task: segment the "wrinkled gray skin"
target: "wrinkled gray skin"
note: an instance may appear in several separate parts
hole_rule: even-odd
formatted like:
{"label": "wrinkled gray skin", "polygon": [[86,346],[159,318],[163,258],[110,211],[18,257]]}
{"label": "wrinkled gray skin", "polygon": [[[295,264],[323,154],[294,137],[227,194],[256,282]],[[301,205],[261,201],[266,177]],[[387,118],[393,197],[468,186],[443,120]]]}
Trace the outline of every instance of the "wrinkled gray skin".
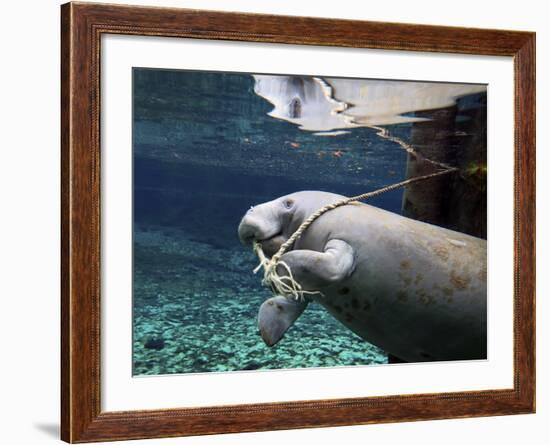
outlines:
{"label": "wrinkled gray skin", "polygon": [[[396,357],[408,362],[443,360],[486,359],[486,241],[457,232],[414,220],[361,203],[353,203],[327,212],[316,220],[281,258],[291,269],[294,277],[305,289],[321,291],[323,295],[313,295],[312,299],[324,306],[330,314],[359,336]],[[239,224],[239,237],[243,243],[249,245],[255,240],[259,241],[268,256],[272,256],[309,215],[324,205],[341,200],[343,196],[319,191],[302,191],[252,207]],[[268,302],[282,303],[281,296],[262,304],[259,316],[259,327],[266,344],[275,344],[300,315],[308,303],[288,301],[282,312]],[[284,274],[283,268],[279,267],[277,272]]]}

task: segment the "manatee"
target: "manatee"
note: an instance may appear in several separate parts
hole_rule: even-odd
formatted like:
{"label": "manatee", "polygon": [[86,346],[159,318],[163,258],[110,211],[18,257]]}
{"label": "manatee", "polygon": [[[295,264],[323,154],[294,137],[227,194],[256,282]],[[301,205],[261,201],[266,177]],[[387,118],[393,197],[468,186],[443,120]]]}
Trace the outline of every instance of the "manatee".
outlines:
{"label": "manatee", "polygon": [[[320,304],[334,317],[357,335],[402,361],[410,362],[487,359],[486,240],[412,219],[362,203],[352,203],[327,212],[314,221],[281,258],[291,269],[294,279],[306,290],[320,292],[308,296],[307,301],[292,301],[292,297],[277,296],[262,305],[258,321],[260,332],[268,345],[275,344],[301,314],[310,300]],[[247,246],[255,241],[260,243],[266,255],[272,256],[310,214],[324,206],[344,199],[341,195],[318,191],[300,191],[253,207],[243,216],[238,229],[239,238]],[[285,274],[285,268],[277,267],[278,274]],[[276,303],[285,309],[277,312]]]}

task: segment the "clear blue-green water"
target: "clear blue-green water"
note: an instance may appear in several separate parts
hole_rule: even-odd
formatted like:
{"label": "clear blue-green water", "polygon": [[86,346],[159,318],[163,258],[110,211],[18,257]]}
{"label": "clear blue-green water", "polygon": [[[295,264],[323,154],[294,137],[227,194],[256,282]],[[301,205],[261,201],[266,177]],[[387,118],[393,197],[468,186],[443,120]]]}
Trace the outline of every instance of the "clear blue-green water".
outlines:
{"label": "clear blue-green water", "polygon": [[[270,295],[252,272],[257,263],[255,256],[240,244],[237,234],[238,222],[250,206],[299,190],[323,190],[348,195],[354,195],[405,179],[407,172],[407,153],[396,143],[379,137],[375,129],[363,127],[348,129],[347,133],[334,136],[319,136],[290,122],[268,116],[274,106],[254,92],[254,77],[244,74],[136,69],[133,74],[134,213],[133,340],[133,375],[151,375],[180,373],[380,364],[387,363],[386,353],[361,339],[335,320],[319,305],[311,304],[276,347],[266,347],[258,333],[256,318],[259,307]],[[373,200],[372,204],[397,213],[401,213],[403,191],[394,191]],[[409,140],[415,124],[404,123],[385,127],[405,141]],[[466,109],[479,107],[478,99],[466,99],[461,106]]]}

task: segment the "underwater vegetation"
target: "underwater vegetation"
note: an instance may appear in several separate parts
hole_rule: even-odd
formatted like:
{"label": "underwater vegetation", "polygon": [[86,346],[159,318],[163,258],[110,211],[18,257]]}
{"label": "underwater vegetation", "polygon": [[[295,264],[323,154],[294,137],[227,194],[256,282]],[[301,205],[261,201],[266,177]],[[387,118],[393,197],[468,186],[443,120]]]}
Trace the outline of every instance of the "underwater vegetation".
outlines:
{"label": "underwater vegetation", "polygon": [[[133,123],[134,185],[133,370],[135,376],[182,373],[382,364],[387,362],[387,354],[348,330],[317,304],[311,304],[276,346],[267,348],[258,332],[257,321],[258,308],[271,294],[260,285],[261,278],[251,272],[258,263],[253,253],[242,248],[236,232],[241,216],[252,205],[300,190],[324,190],[349,196],[373,190],[430,168],[422,158],[462,167],[462,177],[419,188],[391,192],[368,202],[381,208],[484,238],[486,200],[482,167],[486,162],[486,96],[483,86],[470,86],[458,97],[436,93],[438,110],[410,105],[392,110],[396,123],[371,116],[358,120],[359,107],[353,107],[352,87],[341,79],[322,79],[311,85],[311,79],[291,75],[281,90],[272,86],[281,82],[264,78],[261,93],[256,76],[245,74],[179,71],[135,68],[133,75],[134,119]],[[384,104],[383,80],[377,85],[359,85],[358,92],[378,94],[378,103]],[[317,125],[327,116],[339,120],[339,124]],[[421,156],[413,157],[395,138],[416,150]],[[333,117],[334,106],[344,108],[348,113]],[[392,138],[379,136],[382,124]]]}

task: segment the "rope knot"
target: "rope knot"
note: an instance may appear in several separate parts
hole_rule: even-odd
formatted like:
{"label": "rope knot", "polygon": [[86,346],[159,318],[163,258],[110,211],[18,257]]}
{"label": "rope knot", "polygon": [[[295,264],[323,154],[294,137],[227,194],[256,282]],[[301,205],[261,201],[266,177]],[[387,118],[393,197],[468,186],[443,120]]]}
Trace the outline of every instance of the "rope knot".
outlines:
{"label": "rope knot", "polygon": [[[255,241],[252,248],[259,258],[260,264],[253,270],[256,274],[263,266],[264,270],[264,275],[262,281],[262,285],[270,288],[273,294],[284,296],[288,298],[292,298],[298,301],[304,301],[307,294],[321,294],[317,291],[310,291],[304,290],[300,284],[294,278],[291,269],[285,262],[280,260],[284,250],[281,254],[281,250],[270,258],[266,257],[260,244]],[[280,276],[277,270],[278,265],[284,269],[285,274]]]}

